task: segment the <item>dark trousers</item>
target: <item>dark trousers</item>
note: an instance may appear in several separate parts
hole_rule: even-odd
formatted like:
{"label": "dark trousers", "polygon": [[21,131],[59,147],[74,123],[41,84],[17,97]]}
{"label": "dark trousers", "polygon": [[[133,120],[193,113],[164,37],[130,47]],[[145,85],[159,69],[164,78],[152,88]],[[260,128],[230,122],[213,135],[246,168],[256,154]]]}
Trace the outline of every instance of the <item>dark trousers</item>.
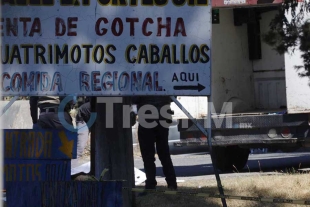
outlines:
{"label": "dark trousers", "polygon": [[138,136],[140,148],[141,153],[144,164],[145,173],[147,178],[145,188],[150,189],[154,188],[157,184],[156,179],[155,151],[155,142],[156,144],[156,150],[159,158],[163,167],[163,172],[165,176],[168,187],[176,187],[176,177],[175,172],[172,161],[170,155],[168,142],[168,138],[169,128],[162,127],[159,123],[157,119],[157,126],[153,128],[145,128],[139,124],[138,131]]}

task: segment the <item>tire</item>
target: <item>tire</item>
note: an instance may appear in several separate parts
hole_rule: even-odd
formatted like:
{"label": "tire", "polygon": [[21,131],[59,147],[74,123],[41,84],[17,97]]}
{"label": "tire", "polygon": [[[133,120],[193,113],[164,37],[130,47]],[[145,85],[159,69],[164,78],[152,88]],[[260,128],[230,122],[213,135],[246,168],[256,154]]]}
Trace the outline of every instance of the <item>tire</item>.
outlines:
{"label": "tire", "polygon": [[240,147],[236,145],[237,146],[217,147],[213,147],[212,152],[213,157],[214,159],[214,163],[217,168],[223,172],[227,172],[235,170],[239,171],[243,169],[247,162],[250,151],[249,149],[240,148]]}

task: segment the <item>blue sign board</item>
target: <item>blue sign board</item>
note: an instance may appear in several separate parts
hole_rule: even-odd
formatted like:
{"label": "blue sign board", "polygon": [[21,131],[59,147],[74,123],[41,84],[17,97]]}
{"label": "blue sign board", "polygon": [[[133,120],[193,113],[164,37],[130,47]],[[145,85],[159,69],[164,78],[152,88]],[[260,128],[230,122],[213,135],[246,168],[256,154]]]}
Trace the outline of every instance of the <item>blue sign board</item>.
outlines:
{"label": "blue sign board", "polygon": [[4,160],[3,176],[4,184],[4,188],[7,188],[8,183],[12,182],[17,183],[15,182],[33,181],[31,182],[38,181],[69,181],[71,178],[71,160]]}
{"label": "blue sign board", "polygon": [[4,152],[4,163],[3,170],[4,188],[8,187],[8,183],[15,182],[34,181],[69,181],[71,173],[71,159],[76,158],[77,144],[77,134],[67,130],[45,129],[4,129],[3,133],[4,147],[3,154]]}
{"label": "blue sign board", "polygon": [[40,206],[49,207],[62,206],[95,207],[122,207],[122,181],[82,181],[84,182],[71,181],[67,182],[13,182],[8,185],[6,196],[7,196],[7,207],[35,207]]}
{"label": "blue sign board", "polygon": [[4,159],[54,159],[72,159],[76,158],[77,144],[77,133],[72,132],[67,130],[60,130],[38,129],[4,129],[3,133],[4,137]]}

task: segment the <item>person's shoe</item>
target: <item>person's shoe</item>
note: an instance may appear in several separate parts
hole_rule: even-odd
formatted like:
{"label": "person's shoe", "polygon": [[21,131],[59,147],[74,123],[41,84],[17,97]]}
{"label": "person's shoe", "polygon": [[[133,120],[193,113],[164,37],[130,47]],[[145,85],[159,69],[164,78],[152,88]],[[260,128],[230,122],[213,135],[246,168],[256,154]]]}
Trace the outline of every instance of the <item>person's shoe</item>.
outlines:
{"label": "person's shoe", "polygon": [[168,185],[168,189],[172,191],[177,191],[177,185]]}

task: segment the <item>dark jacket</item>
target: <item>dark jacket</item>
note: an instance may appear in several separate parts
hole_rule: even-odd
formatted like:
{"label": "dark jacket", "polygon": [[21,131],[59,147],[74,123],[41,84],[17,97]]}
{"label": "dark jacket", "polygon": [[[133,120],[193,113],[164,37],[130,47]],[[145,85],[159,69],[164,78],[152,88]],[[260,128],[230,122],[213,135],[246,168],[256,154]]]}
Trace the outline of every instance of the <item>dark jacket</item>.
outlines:
{"label": "dark jacket", "polygon": [[83,104],[79,107],[77,116],[76,117],[76,121],[79,122],[81,121],[87,123],[89,121],[91,114],[91,107],[90,102],[87,102]]}
{"label": "dark jacket", "polygon": [[171,96],[135,96],[130,100],[132,100],[132,104],[136,104],[137,105],[137,109],[138,111],[140,107],[144,105],[151,105],[157,107],[155,108],[159,108],[165,105],[170,105],[170,104],[172,101],[170,97]]}
{"label": "dark jacket", "polygon": [[[30,99],[30,110],[33,123],[34,124],[38,123],[37,122],[38,116],[38,108],[42,109],[56,107],[58,108],[60,104],[60,102],[66,97],[60,96],[31,96]],[[65,110],[68,110],[70,106],[69,107],[67,103]]]}

